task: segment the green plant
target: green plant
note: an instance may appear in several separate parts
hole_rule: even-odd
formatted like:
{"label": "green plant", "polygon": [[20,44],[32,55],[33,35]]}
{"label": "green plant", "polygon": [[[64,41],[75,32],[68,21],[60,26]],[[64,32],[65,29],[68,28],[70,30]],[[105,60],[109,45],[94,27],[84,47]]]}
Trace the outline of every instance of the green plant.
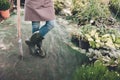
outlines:
{"label": "green plant", "polygon": [[55,5],[54,3],[55,8],[55,12],[56,14],[60,14],[60,13],[64,7],[65,5],[64,6],[64,1],[62,0],[56,0],[54,1]]}
{"label": "green plant", "polygon": [[78,34],[79,32],[78,36],[79,35],[81,40],[88,41],[90,46],[93,48],[103,48],[116,49],[120,49],[120,34],[118,30],[114,28],[107,28],[103,26],[99,27],[94,26],[90,25],[84,25],[86,26],[81,26],[79,29]]}
{"label": "green plant", "polygon": [[6,10],[10,8],[10,4],[8,0],[0,0],[0,10]]}
{"label": "green plant", "polygon": [[120,18],[119,13],[120,15],[120,0],[110,0],[110,8],[113,13],[115,13],[115,16],[119,16]]}
{"label": "green plant", "polygon": [[105,17],[105,18],[110,16],[110,12],[108,8],[108,5],[101,4],[98,0],[73,0],[74,6],[72,10],[73,16],[72,14],[72,19],[79,23],[80,24],[84,24],[89,23],[90,20],[95,20],[101,17]]}
{"label": "green plant", "polygon": [[[75,38],[77,42],[78,39],[79,42],[78,43],[81,45],[78,47],[86,50],[87,51],[83,53],[87,55],[85,56],[88,56],[91,61],[97,60],[101,60],[103,61],[103,65],[104,64],[107,66],[117,66],[120,62],[119,58],[120,58],[119,52],[120,54],[120,33],[118,29],[116,28],[110,28],[103,26],[101,26],[99,27],[88,24],[88,25],[81,26],[76,33],[73,34],[74,38],[75,36],[74,40]],[[85,47],[86,48],[81,47],[82,45],[85,46],[85,44],[87,47],[87,48]],[[83,41],[88,43],[87,45],[85,43],[83,44]],[[81,52],[80,49],[77,50]]]}
{"label": "green plant", "polygon": [[94,64],[94,65],[87,66],[83,66],[77,69],[74,75],[74,79],[72,80],[120,80],[120,78],[119,73],[113,71],[109,71],[100,61],[96,61]]}

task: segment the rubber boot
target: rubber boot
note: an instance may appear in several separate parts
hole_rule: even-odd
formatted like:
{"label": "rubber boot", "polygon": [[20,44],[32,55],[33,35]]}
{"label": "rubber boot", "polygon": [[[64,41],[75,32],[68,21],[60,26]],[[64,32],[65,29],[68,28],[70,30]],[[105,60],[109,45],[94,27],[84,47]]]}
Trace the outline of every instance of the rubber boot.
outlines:
{"label": "rubber boot", "polygon": [[36,53],[36,47],[37,43],[39,43],[42,39],[39,34],[39,31],[35,31],[37,32],[33,33],[30,39],[25,40],[25,42],[28,46],[30,50],[30,53],[33,55],[37,54]]}
{"label": "rubber boot", "polygon": [[40,35],[39,31],[35,31],[37,32],[34,32],[30,39],[30,40],[32,43],[37,45],[39,43],[43,41],[41,40],[45,39]]}
{"label": "rubber boot", "polygon": [[37,46],[35,53],[36,51],[36,55],[40,56],[41,57],[45,57],[46,55],[47,54],[43,51],[42,46],[42,42],[44,38],[44,37],[41,36],[39,32],[40,31],[36,31],[32,36],[30,40],[31,40],[31,42]]}
{"label": "rubber boot", "polygon": [[25,41],[25,42],[28,46],[31,54],[34,55],[36,53],[35,50],[35,44],[34,44],[28,39],[26,40]]}
{"label": "rubber boot", "polygon": [[41,57],[45,57],[46,55],[46,54],[42,48],[42,39],[38,44],[37,42],[37,47],[36,51],[37,55]]}

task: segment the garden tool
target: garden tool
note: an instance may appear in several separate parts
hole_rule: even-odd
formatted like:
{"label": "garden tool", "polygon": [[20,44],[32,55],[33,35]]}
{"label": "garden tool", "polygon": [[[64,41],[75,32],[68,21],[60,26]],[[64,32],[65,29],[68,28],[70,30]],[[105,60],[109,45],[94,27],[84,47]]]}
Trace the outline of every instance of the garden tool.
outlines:
{"label": "garden tool", "polygon": [[20,58],[23,58],[23,51],[22,44],[22,40],[21,36],[22,36],[20,23],[20,0],[17,0],[17,17],[18,15],[17,22],[17,28],[18,36],[18,40],[20,52]]}

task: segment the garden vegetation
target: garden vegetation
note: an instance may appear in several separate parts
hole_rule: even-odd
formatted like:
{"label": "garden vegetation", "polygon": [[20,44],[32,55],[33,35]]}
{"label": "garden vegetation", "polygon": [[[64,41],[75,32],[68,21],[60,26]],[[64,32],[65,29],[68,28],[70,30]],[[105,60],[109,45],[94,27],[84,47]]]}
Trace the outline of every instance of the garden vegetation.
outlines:
{"label": "garden vegetation", "polygon": [[[120,29],[120,24],[117,18],[119,18],[120,10],[120,0],[79,0],[72,0],[72,6],[70,10],[71,14],[71,15],[66,16],[68,17],[76,23],[78,24],[78,28],[77,31],[72,33],[72,37],[71,42],[72,40],[73,44],[71,47],[76,47],[76,51],[77,49],[80,53],[87,54],[85,55],[89,57],[89,59],[94,65],[90,66],[92,65],[84,66],[79,68],[74,75],[74,80],[120,80],[120,75],[119,77],[120,69]],[[63,6],[65,6],[64,1],[59,2],[59,0],[56,1],[58,1],[57,4],[59,5],[55,5],[55,9],[59,9],[56,11],[62,11],[62,9],[66,7]],[[97,62],[95,61],[100,61],[99,63],[95,64]],[[115,15],[111,14],[114,13]]]}

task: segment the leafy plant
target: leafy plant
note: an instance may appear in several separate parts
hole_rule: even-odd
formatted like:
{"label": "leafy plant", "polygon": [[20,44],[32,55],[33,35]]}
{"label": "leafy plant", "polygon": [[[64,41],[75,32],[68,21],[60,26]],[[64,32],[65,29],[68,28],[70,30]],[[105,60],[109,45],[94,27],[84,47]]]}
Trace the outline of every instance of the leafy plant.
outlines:
{"label": "leafy plant", "polygon": [[72,80],[120,80],[120,78],[119,73],[111,71],[108,70],[100,61],[96,61],[94,64],[94,65],[87,66],[83,66],[77,69],[74,75],[74,79]]}
{"label": "leafy plant", "polygon": [[81,26],[79,29],[78,34],[79,32],[78,36],[79,35],[81,40],[88,41],[90,46],[90,47],[95,48],[103,48],[116,49],[120,49],[120,34],[118,30],[114,28],[105,28],[104,26],[100,27],[98,27],[90,25],[84,25],[86,26]]}
{"label": "leafy plant", "polygon": [[[117,66],[120,62],[119,58],[120,58],[120,33],[118,29],[116,28],[109,28],[104,26],[98,27],[88,24],[88,25],[81,26],[76,33],[73,34],[74,38],[75,36],[74,40],[75,38],[77,42],[78,39],[79,46],[78,47],[86,50],[87,51],[83,53],[87,55],[85,56],[88,56],[91,61],[97,60],[101,60],[103,61],[103,65],[104,64],[107,66]],[[83,42],[87,42],[89,44],[87,44]],[[79,48],[78,50],[81,52]],[[81,47],[84,46],[86,47]]]}
{"label": "leafy plant", "polygon": [[55,8],[55,12],[56,14],[60,14],[60,13],[64,7],[65,5],[64,6],[64,1],[62,0],[56,0],[54,1],[55,5],[54,3]]}
{"label": "leafy plant", "polygon": [[6,10],[10,8],[10,4],[8,0],[0,0],[0,10]]}
{"label": "leafy plant", "polygon": [[109,17],[110,16],[110,12],[108,8],[108,5],[104,5],[102,4],[97,0],[73,0],[74,6],[72,10],[73,16],[72,14],[72,19],[79,23],[80,24],[84,24],[89,23],[90,20],[95,20],[99,18],[100,17]]}
{"label": "leafy plant", "polygon": [[110,8],[113,13],[115,13],[115,16],[119,16],[120,18],[119,13],[120,15],[120,0],[110,0]]}
{"label": "leafy plant", "polygon": [[95,49],[89,48],[88,52],[84,53],[87,55],[85,56],[88,56],[90,61],[101,60],[104,65],[107,66],[115,68],[116,67],[120,64],[120,58],[119,60],[120,57],[119,52],[120,54],[120,50],[109,50],[105,49],[107,50],[101,49]]}

